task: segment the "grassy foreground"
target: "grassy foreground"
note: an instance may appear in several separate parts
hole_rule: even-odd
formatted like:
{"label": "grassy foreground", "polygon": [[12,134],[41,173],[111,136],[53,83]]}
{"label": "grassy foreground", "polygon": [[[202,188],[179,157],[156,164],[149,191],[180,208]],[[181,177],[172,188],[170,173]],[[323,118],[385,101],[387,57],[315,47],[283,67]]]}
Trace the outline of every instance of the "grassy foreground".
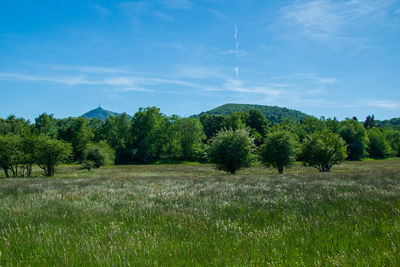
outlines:
{"label": "grassy foreground", "polygon": [[54,178],[10,179],[0,178],[0,265],[101,265],[132,266],[155,265],[169,266],[176,265],[194,266],[198,265],[239,266],[295,265],[308,266],[365,266],[400,266],[400,159],[382,161],[348,162],[334,167],[331,173],[319,173],[312,169],[296,165],[283,175],[278,175],[275,170],[256,167],[244,170],[233,176],[214,170],[211,165],[163,165],[141,166],[114,166],[90,172],[79,170],[77,166],[62,166]]}

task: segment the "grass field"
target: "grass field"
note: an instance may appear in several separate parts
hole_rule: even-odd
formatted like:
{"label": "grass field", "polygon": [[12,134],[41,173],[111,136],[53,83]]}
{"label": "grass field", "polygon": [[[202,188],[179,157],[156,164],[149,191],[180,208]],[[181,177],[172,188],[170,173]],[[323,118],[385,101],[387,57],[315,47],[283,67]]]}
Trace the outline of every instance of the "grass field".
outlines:
{"label": "grass field", "polygon": [[112,166],[90,172],[79,170],[77,166],[61,166],[54,178],[42,178],[39,169],[34,174],[36,178],[0,179],[0,265],[80,265],[144,266],[148,265],[179,266],[213,265],[222,266],[266,266],[270,265],[301,266],[400,266],[400,158],[381,161],[348,162],[335,166],[330,173],[320,173],[297,164],[283,175],[277,175],[276,170],[254,167],[241,171],[236,175],[225,174],[206,164],[129,166]]}

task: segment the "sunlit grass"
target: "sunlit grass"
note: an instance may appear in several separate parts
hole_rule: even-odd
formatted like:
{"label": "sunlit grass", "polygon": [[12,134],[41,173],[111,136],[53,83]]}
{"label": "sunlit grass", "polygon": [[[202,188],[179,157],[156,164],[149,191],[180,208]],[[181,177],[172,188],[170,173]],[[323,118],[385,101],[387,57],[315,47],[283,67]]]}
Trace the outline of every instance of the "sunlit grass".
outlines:
{"label": "sunlit grass", "polygon": [[257,166],[239,171],[238,175],[230,175],[214,169],[212,165],[204,164],[109,166],[89,172],[75,165],[61,166],[54,178],[43,178],[40,170],[35,170],[34,178],[0,179],[0,265],[160,265],[164,266],[223,265],[231,266],[258,265],[348,266],[385,265],[394,266],[400,264],[400,159],[376,161],[348,162],[335,166],[330,173],[319,173],[298,163],[282,175],[278,175],[276,170]]}

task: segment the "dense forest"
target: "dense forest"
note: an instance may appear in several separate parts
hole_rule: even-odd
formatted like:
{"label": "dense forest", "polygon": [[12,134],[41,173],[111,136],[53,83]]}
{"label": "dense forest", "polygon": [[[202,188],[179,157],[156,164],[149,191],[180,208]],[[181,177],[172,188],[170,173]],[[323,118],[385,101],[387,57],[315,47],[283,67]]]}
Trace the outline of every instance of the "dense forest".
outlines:
{"label": "dense forest", "polygon": [[[213,150],[209,147],[216,143],[216,136],[223,131],[230,140],[237,138],[226,130],[237,131],[243,129],[241,135],[248,135],[254,148],[250,152],[256,155],[266,155],[263,160],[267,165],[272,151],[277,145],[270,140],[287,140],[288,145],[295,147],[315,141],[318,147],[335,142],[345,144],[345,157],[349,160],[360,160],[367,157],[376,158],[383,158],[400,155],[400,130],[375,121],[373,115],[360,122],[355,117],[341,121],[334,119],[318,119],[307,115],[297,121],[289,117],[279,122],[270,122],[259,109],[251,109],[244,111],[231,112],[227,115],[208,114],[204,113],[197,118],[182,118],[175,115],[166,117],[157,107],[140,108],[132,117],[124,113],[116,116],[109,116],[104,120],[96,118],[76,117],[57,119],[46,113],[40,115],[33,122],[11,115],[5,119],[0,119],[0,167],[7,176],[29,176],[33,165],[41,167],[49,177],[53,175],[57,164],[61,162],[78,162],[89,169],[107,164],[145,164],[161,162],[197,161],[204,162],[209,161]],[[296,160],[303,160],[315,152],[298,153],[287,155]],[[283,135],[273,133],[284,132],[291,136]],[[312,136],[318,139],[312,140]],[[313,149],[311,145],[308,149]]]}
{"label": "dense forest", "polygon": [[253,110],[258,110],[272,123],[282,122],[284,119],[290,118],[297,122],[304,118],[308,116],[308,115],[299,111],[281,107],[275,106],[258,105],[250,104],[236,104],[228,103],[215,108],[206,112],[201,113],[192,117],[200,118],[204,114],[228,115],[232,112],[246,111]]}

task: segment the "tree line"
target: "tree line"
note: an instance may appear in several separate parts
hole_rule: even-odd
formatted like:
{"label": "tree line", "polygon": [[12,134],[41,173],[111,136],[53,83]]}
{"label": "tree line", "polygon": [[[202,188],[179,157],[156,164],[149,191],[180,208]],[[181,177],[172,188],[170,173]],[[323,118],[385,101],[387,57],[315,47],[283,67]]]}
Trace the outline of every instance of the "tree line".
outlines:
{"label": "tree line", "polygon": [[0,119],[0,167],[6,176],[30,176],[33,164],[39,166],[47,176],[53,176],[58,164],[64,162],[80,162],[85,169],[98,168],[106,164],[146,164],[158,162],[198,161],[215,163],[217,167],[232,173],[257,161],[276,168],[280,173],[294,161],[303,161],[305,165],[313,166],[320,171],[329,171],[333,165],[345,160],[360,160],[367,157],[376,158],[383,158],[400,155],[400,130],[377,126],[373,116],[368,116],[363,123],[354,118],[343,120],[306,117],[297,122],[289,118],[279,123],[271,123],[259,110],[251,110],[243,112],[232,112],[228,115],[203,114],[200,118],[182,118],[176,115],[166,116],[156,107],[141,108],[131,117],[126,114],[108,117],[105,121],[96,118],[90,119],[83,117],[57,119],[45,112],[35,119],[34,123],[12,115],[5,119]]}

